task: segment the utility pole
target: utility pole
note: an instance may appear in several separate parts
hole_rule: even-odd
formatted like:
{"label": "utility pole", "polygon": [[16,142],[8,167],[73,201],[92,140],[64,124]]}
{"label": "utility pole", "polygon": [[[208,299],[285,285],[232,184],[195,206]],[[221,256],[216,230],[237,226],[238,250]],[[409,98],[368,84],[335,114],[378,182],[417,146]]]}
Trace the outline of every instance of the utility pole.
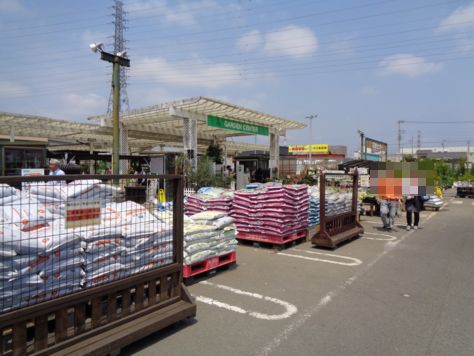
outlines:
{"label": "utility pole", "polygon": [[419,151],[421,148],[421,132],[419,129],[417,132],[417,147]]}
{"label": "utility pole", "polygon": [[398,151],[401,156],[401,161],[403,161],[402,143],[402,136],[403,132],[401,124],[407,122],[403,120],[399,120],[397,121],[398,127]]}
{"label": "utility pole", "polygon": [[414,138],[412,135],[411,140],[411,154],[413,158],[414,156]]}
{"label": "utility pole", "polygon": [[312,149],[312,125],[313,119],[317,118],[318,116],[318,114],[312,114],[305,117],[309,120],[309,134],[310,138],[309,143],[309,159],[311,165],[312,151],[311,153]]}
{"label": "utility pole", "polygon": [[360,136],[360,159],[366,159],[366,155],[362,152],[364,152],[364,132],[359,129],[358,132]]}
{"label": "utility pole", "polygon": [[113,128],[112,167],[113,174],[116,175],[120,174],[120,122],[119,118],[120,114],[120,66],[130,67],[130,61],[127,57],[127,53],[125,51],[113,54],[103,51],[103,43],[98,43],[96,44],[91,44],[90,47],[93,52],[100,52],[102,60],[112,63],[113,67],[112,85],[113,93],[113,110],[112,114]]}
{"label": "utility pole", "polygon": [[442,144],[443,154],[445,151],[445,146],[446,140],[442,140]]}

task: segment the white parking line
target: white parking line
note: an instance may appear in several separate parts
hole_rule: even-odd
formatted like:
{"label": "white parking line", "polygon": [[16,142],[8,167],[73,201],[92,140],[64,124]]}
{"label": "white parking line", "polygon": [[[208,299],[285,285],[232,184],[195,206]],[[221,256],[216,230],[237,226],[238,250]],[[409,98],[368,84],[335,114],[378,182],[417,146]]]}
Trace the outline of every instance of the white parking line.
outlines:
{"label": "white parking line", "polygon": [[284,307],[286,311],[280,314],[267,314],[246,310],[240,307],[232,305],[204,296],[196,296],[196,300],[203,303],[221,308],[241,314],[246,314],[255,318],[269,321],[280,320],[288,318],[297,313],[298,309],[295,305],[279,299],[255,293],[245,291],[228,286],[205,281],[198,283],[200,284],[210,286],[220,289],[225,290],[238,295],[241,295],[270,302]]}
{"label": "white parking line", "polygon": [[381,220],[377,221],[366,220],[362,221],[361,222],[361,223],[365,223],[376,224],[382,224]]}
{"label": "white parking line", "polygon": [[311,251],[294,248],[295,249],[288,250],[292,252],[297,251],[302,252],[310,254],[325,256],[345,260],[351,261],[352,262],[347,262],[335,261],[331,259],[304,256],[295,254],[284,253],[280,252],[279,255],[296,258],[313,261],[322,262],[340,265],[347,266],[356,266],[362,264],[362,261],[356,258],[345,256],[335,254]]}
{"label": "white parking line", "polygon": [[372,237],[362,236],[362,238],[371,240],[388,241],[392,241],[396,240],[396,237],[392,235],[377,233],[368,232],[364,232],[364,234],[362,235],[368,234],[370,235],[383,236],[382,238],[378,237]]}
{"label": "white parking line", "polygon": [[459,205],[463,204],[463,201],[461,200],[453,200],[452,203],[455,204]]}

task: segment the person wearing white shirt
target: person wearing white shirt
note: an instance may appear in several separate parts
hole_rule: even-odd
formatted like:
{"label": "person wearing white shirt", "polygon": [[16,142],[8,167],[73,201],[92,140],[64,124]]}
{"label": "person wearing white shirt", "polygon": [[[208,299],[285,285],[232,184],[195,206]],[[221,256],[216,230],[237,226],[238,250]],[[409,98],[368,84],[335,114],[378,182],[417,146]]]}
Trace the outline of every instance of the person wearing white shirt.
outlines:
{"label": "person wearing white shirt", "polygon": [[[49,175],[52,176],[64,176],[65,174],[65,172],[61,169],[60,168],[60,161],[56,159],[50,159],[49,164],[49,168],[50,170]],[[49,184],[56,185],[66,184],[65,183],[65,181],[50,181]]]}

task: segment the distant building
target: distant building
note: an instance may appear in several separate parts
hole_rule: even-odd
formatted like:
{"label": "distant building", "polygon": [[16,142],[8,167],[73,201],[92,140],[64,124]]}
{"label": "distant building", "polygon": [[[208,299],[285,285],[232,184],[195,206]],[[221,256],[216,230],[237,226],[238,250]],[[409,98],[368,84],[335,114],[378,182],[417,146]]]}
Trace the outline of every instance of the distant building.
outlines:
{"label": "distant building", "polygon": [[474,162],[474,151],[472,147],[466,146],[461,146],[457,147],[426,147],[418,149],[406,148],[401,149],[400,153],[404,156],[409,155],[418,158],[429,158],[433,159],[454,160],[465,159],[469,162]]}

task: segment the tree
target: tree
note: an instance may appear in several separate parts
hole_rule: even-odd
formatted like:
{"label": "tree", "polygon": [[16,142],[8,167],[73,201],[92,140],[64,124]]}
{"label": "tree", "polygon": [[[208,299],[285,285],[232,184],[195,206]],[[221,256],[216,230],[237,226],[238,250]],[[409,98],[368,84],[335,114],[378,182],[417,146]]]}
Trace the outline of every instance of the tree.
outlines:
{"label": "tree", "polygon": [[214,163],[219,164],[223,164],[223,150],[218,143],[212,143],[208,146],[207,151],[207,155]]}

